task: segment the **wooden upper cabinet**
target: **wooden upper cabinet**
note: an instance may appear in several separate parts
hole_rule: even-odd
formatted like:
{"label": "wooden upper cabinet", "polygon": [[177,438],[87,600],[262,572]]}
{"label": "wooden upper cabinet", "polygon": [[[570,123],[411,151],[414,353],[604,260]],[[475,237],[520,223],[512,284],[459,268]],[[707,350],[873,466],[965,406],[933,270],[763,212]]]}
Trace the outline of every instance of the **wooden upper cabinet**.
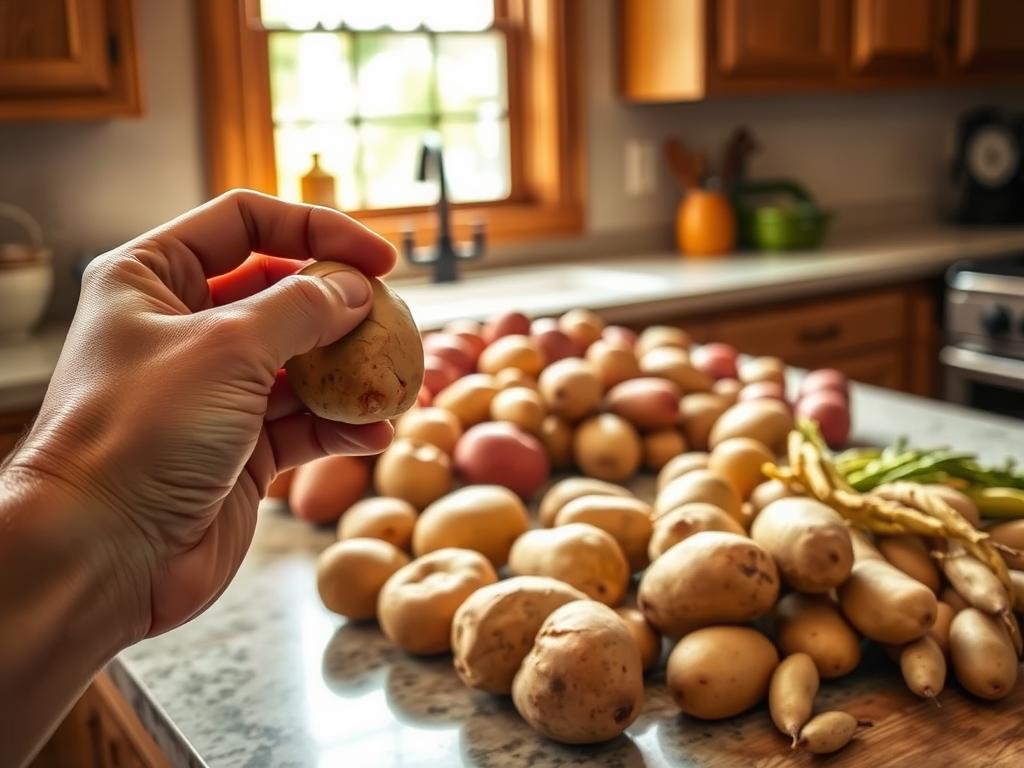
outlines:
{"label": "wooden upper cabinet", "polygon": [[0,0],[0,119],[57,119],[92,118],[139,113],[139,100],[132,0]]}
{"label": "wooden upper cabinet", "polygon": [[841,11],[840,0],[717,0],[714,17],[716,45],[715,72],[724,78],[765,79],[780,77],[833,77],[838,73]]}
{"label": "wooden upper cabinet", "polygon": [[1024,0],[959,0],[956,22],[955,64],[960,71],[971,74],[994,75],[1024,74]]}
{"label": "wooden upper cabinet", "polygon": [[850,70],[854,75],[937,76],[944,65],[944,0],[852,0],[850,23]]}

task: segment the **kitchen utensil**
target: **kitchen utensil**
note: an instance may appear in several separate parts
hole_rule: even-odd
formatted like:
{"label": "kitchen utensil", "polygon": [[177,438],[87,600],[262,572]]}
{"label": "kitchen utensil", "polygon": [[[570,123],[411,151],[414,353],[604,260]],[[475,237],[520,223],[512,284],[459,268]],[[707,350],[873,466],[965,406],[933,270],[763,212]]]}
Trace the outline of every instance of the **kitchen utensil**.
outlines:
{"label": "kitchen utensil", "polygon": [[676,228],[677,246],[682,253],[692,256],[710,256],[729,252],[735,248],[736,238],[736,219],[731,204],[726,196],[717,191],[695,188],[687,191],[677,210]]}
{"label": "kitchen utensil", "polygon": [[723,192],[728,195],[732,194],[738,185],[744,183],[746,179],[747,161],[750,155],[760,150],[760,145],[750,130],[742,126],[734,130],[727,140],[723,150],[721,178]]}
{"label": "kitchen utensil", "polygon": [[53,283],[53,271],[50,251],[43,247],[42,232],[37,222],[25,211],[13,205],[0,203],[0,219],[5,218],[14,222],[24,229],[28,243],[0,243],[0,341],[10,341],[25,337],[38,322],[46,308]]}
{"label": "kitchen utensil", "polygon": [[739,226],[740,241],[743,246],[765,250],[790,250],[814,248],[820,245],[825,235],[833,213],[819,209],[809,192],[798,183],[788,180],[767,180],[743,183],[736,188],[733,195]]}
{"label": "kitchen utensil", "polygon": [[679,182],[683,189],[687,191],[699,187],[706,170],[706,158],[703,154],[690,152],[681,141],[673,138],[665,142],[665,153],[670,170]]}

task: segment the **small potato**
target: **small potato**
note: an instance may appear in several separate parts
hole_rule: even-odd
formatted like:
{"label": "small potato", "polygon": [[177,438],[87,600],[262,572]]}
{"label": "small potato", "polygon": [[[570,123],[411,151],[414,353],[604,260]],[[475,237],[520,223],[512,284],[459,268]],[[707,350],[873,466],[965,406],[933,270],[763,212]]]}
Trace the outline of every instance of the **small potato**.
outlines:
{"label": "small potato", "polygon": [[538,380],[540,392],[550,412],[560,416],[571,422],[578,421],[596,410],[599,406],[603,390],[600,380],[592,365],[577,358],[568,358],[554,363],[543,370]]}
{"label": "small potato", "polygon": [[529,524],[525,507],[517,495],[506,488],[495,485],[474,485],[461,488],[437,500],[424,510],[416,523],[412,539],[413,551],[417,556],[447,547],[452,547],[478,551],[486,557],[496,569],[505,565],[513,542],[527,530]]}
{"label": "small potato", "polygon": [[454,463],[462,479],[469,484],[488,484],[503,485],[526,499],[531,498],[549,478],[550,468],[546,452],[538,440],[512,424],[504,422],[488,422],[469,428],[457,444],[454,455]]}
{"label": "small potato", "polygon": [[949,653],[949,629],[953,618],[956,613],[952,607],[945,602],[939,601],[937,605],[936,619],[933,625],[929,630],[928,635],[938,644],[944,655],[948,657]]}
{"label": "small potato", "polygon": [[647,328],[642,331],[637,340],[635,346],[637,356],[641,356],[654,349],[664,347],[672,347],[687,351],[692,343],[691,337],[685,330],[673,326],[655,325]]}
{"label": "small potato", "polygon": [[861,659],[860,638],[841,614],[837,606],[828,597],[817,595],[807,595],[793,592],[780,599],[774,611],[775,639],[784,654],[805,653],[813,659],[821,677],[830,679],[846,675],[857,667]]}
{"label": "small potato", "polygon": [[957,591],[947,584],[939,594],[939,600],[949,605],[956,614],[970,606],[957,592]]}
{"label": "small potato", "polygon": [[500,390],[515,388],[525,388],[538,391],[538,383],[535,377],[531,377],[518,368],[505,368],[494,375],[494,381]]}
{"label": "small potato", "polygon": [[698,369],[690,362],[689,354],[683,350],[672,347],[660,347],[647,352],[639,359],[640,369],[646,376],[664,378],[676,384],[684,395],[696,392],[709,392],[714,381],[709,375]]}
{"label": "small potato", "polygon": [[378,495],[402,498],[418,509],[422,509],[451,490],[454,483],[451,461],[437,446],[421,441],[408,438],[395,439],[392,444],[379,458],[375,466],[374,483]]}
{"label": "small potato", "polygon": [[557,320],[553,318],[540,318],[532,322],[530,337],[543,354],[548,364],[570,357],[580,357],[582,350],[572,338],[559,328]]}
{"label": "small potato", "polygon": [[776,668],[771,679],[769,691],[769,709],[773,722],[780,732],[790,737],[795,745],[801,729],[812,716],[814,700],[819,688],[820,678],[815,661],[806,653],[796,653],[786,657]]}
{"label": "small potato", "polygon": [[595,313],[585,309],[572,309],[561,316],[558,320],[558,328],[571,338],[581,352],[585,353],[591,344],[600,339],[606,323]]}
{"label": "small potato", "polygon": [[741,401],[765,399],[772,399],[783,403],[789,405],[786,396],[784,387],[774,382],[766,381],[745,385],[740,391],[737,397],[737,401]]}
{"label": "small potato", "polygon": [[463,376],[473,371],[478,355],[472,345],[459,336],[443,333],[430,333],[423,338],[424,351],[429,355],[443,359],[456,370],[459,376]]}
{"label": "small potato", "polygon": [[642,457],[642,444],[638,433],[628,422],[613,414],[600,414],[585,421],[576,429],[573,442],[573,453],[575,462],[586,475],[611,482],[621,482],[628,479],[638,470]]}
{"label": "small potato", "polygon": [[374,538],[384,540],[402,550],[408,550],[417,518],[416,509],[407,501],[397,498],[376,496],[361,500],[348,509],[339,521],[338,532],[339,540],[358,538]]}
{"label": "small potato", "polygon": [[630,607],[621,607],[614,610],[617,615],[624,621],[641,653],[642,667],[645,672],[655,666],[661,655],[662,640],[661,636],[649,623],[638,609]]}
{"label": "small potato", "polygon": [[449,457],[453,454],[455,446],[462,433],[462,425],[454,414],[446,409],[435,407],[422,407],[410,411],[401,418],[395,426],[395,438],[408,438],[435,445]]}
{"label": "small potato", "polygon": [[294,477],[289,492],[289,506],[293,514],[300,519],[317,524],[333,523],[367,492],[370,482],[369,463],[364,458],[341,455],[332,455],[320,458],[296,468]]}
{"label": "small potato", "polygon": [[658,473],[656,485],[658,494],[672,481],[691,471],[698,469],[707,469],[709,460],[709,453],[693,450],[675,457],[667,462]]}
{"label": "small potato", "polygon": [[652,531],[649,505],[638,499],[604,495],[590,495],[571,500],[562,507],[555,519],[555,527],[573,523],[588,523],[609,533],[617,542],[626,556],[632,571],[642,570],[648,563],[648,546]]}
{"label": "small potato", "polygon": [[1010,596],[1000,580],[987,566],[968,552],[960,541],[949,541],[947,547],[947,551],[940,562],[943,572],[951,587],[971,605],[990,614],[1008,614],[1010,610]]}
{"label": "small potato", "polygon": [[396,547],[383,540],[371,538],[356,538],[334,543],[322,552],[317,562],[317,584],[320,597],[325,607],[334,612],[353,620],[372,619],[376,617],[378,595],[386,581],[397,571],[409,562],[408,556]]}
{"label": "small potato", "polygon": [[654,506],[654,516],[657,517],[674,508],[690,502],[705,502],[717,506],[741,523],[741,500],[732,485],[724,478],[709,470],[695,469],[677,478],[664,487],[658,494]]}
{"label": "small potato", "polygon": [[652,432],[643,436],[643,463],[645,468],[652,472],[658,472],[672,459],[684,453],[687,447],[685,439],[677,429],[670,428]]}
{"label": "small potato", "polygon": [[829,389],[810,393],[800,398],[796,405],[795,411],[798,418],[814,421],[818,424],[822,436],[828,446],[834,449],[841,448],[847,443],[852,425],[848,400],[842,395]]}
{"label": "small potato", "polygon": [[755,400],[737,403],[724,412],[715,423],[709,435],[709,445],[712,449],[723,441],[733,437],[748,437],[758,441],[774,452],[781,452],[789,433],[793,426],[793,417],[786,405],[773,400]]}
{"label": "small potato", "polygon": [[506,368],[516,368],[529,376],[536,377],[545,366],[546,362],[543,352],[529,336],[513,334],[499,338],[484,349],[479,358],[478,368],[481,372],[493,375]]}
{"label": "small potato", "polygon": [[795,590],[806,593],[826,593],[842,584],[850,574],[854,561],[853,550],[848,530],[841,516],[825,504],[809,498],[788,498],[775,501],[762,510],[753,522],[750,533],[752,539],[762,546],[774,557],[784,581]]}
{"label": "small potato", "polygon": [[844,373],[835,369],[818,369],[808,373],[801,382],[799,393],[800,397],[822,390],[832,390],[841,394],[849,400],[849,386],[848,379]]}
{"label": "small potato", "polygon": [[773,479],[761,483],[753,489],[750,495],[749,500],[753,507],[755,512],[759,512],[770,503],[779,499],[795,496],[784,483]]}
{"label": "small potato", "polygon": [[483,328],[482,334],[485,342],[489,345],[499,338],[509,335],[529,335],[531,327],[531,321],[521,312],[510,311],[499,314],[489,319]]}
{"label": "small potato", "polygon": [[483,326],[477,321],[465,319],[459,319],[447,323],[444,327],[443,332],[461,338],[472,351],[474,367],[480,354],[486,346],[483,336]]}
{"label": "small potato", "polygon": [[517,539],[509,554],[509,571],[516,575],[548,576],[566,582],[587,594],[591,599],[613,606],[622,601],[628,587],[630,572],[627,560],[616,540],[605,531],[585,523],[571,523],[559,527],[529,530]]}
{"label": "small potato", "polygon": [[538,436],[545,449],[552,469],[565,469],[571,466],[573,461],[572,450],[573,432],[569,423],[557,415],[548,415],[544,419]]}
{"label": "small potato", "polygon": [[949,637],[950,653],[954,672],[958,680],[968,691],[982,699],[997,700],[1007,697],[1014,689],[1018,674],[1018,659],[1009,635],[1000,620],[975,608],[967,608],[956,614],[951,623]]}
{"label": "small potato", "polygon": [[735,716],[755,706],[768,692],[771,677],[779,662],[777,653],[771,642],[756,630],[744,627],[714,626],[692,631],[679,641],[667,660],[666,683],[675,702],[686,714],[703,719],[716,720]]}
{"label": "small potato", "polygon": [[727,343],[713,342],[702,345],[691,351],[691,361],[695,367],[715,380],[722,379],[737,379],[739,375],[737,368],[738,353],[736,349]]}
{"label": "small potato", "polygon": [[723,510],[711,504],[700,502],[691,502],[675,508],[657,518],[654,522],[648,549],[648,556],[651,561],[655,560],[676,544],[701,531],[723,531],[745,536],[745,530],[736,520]]}
{"label": "small potato", "polygon": [[497,576],[489,561],[478,552],[460,549],[446,548],[429,553],[409,563],[394,573],[381,588],[377,605],[377,614],[381,629],[390,641],[407,652],[426,655],[444,653],[451,649],[451,628],[456,609],[477,589],[497,581]]}
{"label": "small potato", "polygon": [[772,382],[784,387],[786,367],[785,363],[778,357],[765,356],[753,358],[746,361],[740,366],[739,379],[743,384],[750,384],[762,382]]}
{"label": "small potato", "polygon": [[1024,519],[1019,520],[1013,520],[993,525],[987,529],[992,541],[1006,546],[1016,550],[1019,554],[1001,551],[1002,556],[1008,567],[1017,570],[1024,570]]}
{"label": "small potato", "polygon": [[845,712],[837,711],[829,711],[820,714],[811,719],[802,730],[795,746],[813,754],[829,754],[835,752],[844,747],[851,741],[857,729],[862,723],[853,716]]}
{"label": "small potato", "polygon": [[934,622],[937,610],[935,595],[924,585],[900,571],[883,559],[862,559],[858,558],[847,580],[839,587],[838,594],[843,613],[864,636],[882,643],[895,644],[907,643],[927,633]]}
{"label": "small potato", "polygon": [[737,534],[714,531],[705,531],[694,534],[672,547],[652,563],[641,578],[638,593],[638,606],[653,626],[669,636],[678,637],[694,629],[715,624],[747,622],[768,612],[775,603],[779,589],[778,571],[770,555],[754,542]]}
{"label": "small potato", "polygon": [[607,325],[602,332],[602,340],[619,347],[631,350],[635,347],[637,340],[637,336],[636,332],[627,327],[616,325]]}
{"label": "small potato", "polygon": [[679,401],[679,422],[688,443],[693,450],[707,450],[710,432],[715,423],[732,404],[730,400],[718,394],[699,392],[686,395]]}
{"label": "small potato", "polygon": [[708,468],[729,481],[741,499],[746,500],[755,488],[766,479],[762,471],[763,464],[774,462],[775,457],[763,444],[751,438],[737,437],[722,441],[710,453]]}
{"label": "small potato", "polygon": [[450,411],[457,417],[464,429],[490,419],[490,405],[500,388],[491,375],[481,373],[468,375],[456,381],[436,395],[433,405]]}
{"label": "small potato", "polygon": [[942,650],[932,637],[926,635],[902,647],[899,660],[902,675],[907,686],[914,694],[922,698],[933,699],[943,690],[946,677],[946,661]]}
{"label": "small potato", "polygon": [[722,398],[727,402],[729,406],[734,405],[738,400],[740,391],[745,387],[738,379],[718,379],[712,386],[712,393]]}
{"label": "small potato", "polygon": [[654,430],[674,427],[679,418],[678,408],[680,397],[679,388],[671,382],[664,379],[651,377],[642,377],[623,382],[613,387],[608,393],[605,399],[606,409],[629,422],[641,430]]}
{"label": "small potato", "polygon": [[562,508],[572,500],[586,496],[612,496],[626,498],[635,498],[632,492],[622,486],[591,478],[577,477],[570,477],[555,483],[545,494],[541,500],[538,509],[538,518],[541,526],[550,527],[554,525],[556,517]]}
{"label": "small potato", "polygon": [[628,380],[640,377],[641,373],[637,359],[631,348],[625,348],[608,341],[602,338],[592,344],[586,352],[586,358],[593,366],[603,386],[606,391],[619,384]]}
{"label": "small potato", "polygon": [[542,624],[554,610],[569,602],[588,599],[585,594],[563,582],[548,577],[532,576],[517,576],[482,587],[469,596],[459,607],[453,619],[451,643],[455,670],[466,685],[495,694],[511,693],[513,680],[523,660],[533,645]]}
{"label": "small potato", "polygon": [[579,744],[607,741],[621,734],[639,715],[644,702],[644,691],[641,655],[624,621],[607,607],[591,601],[575,601],[559,607],[547,617],[513,681],[512,698],[517,711],[536,730],[547,737],[564,743]]}
{"label": "small potato", "polygon": [[536,391],[523,387],[513,387],[499,391],[491,403],[491,418],[495,421],[506,421],[531,434],[539,434],[543,421],[547,414],[543,400]]}
{"label": "small potato", "polygon": [[901,535],[899,536],[879,536],[876,542],[877,548],[887,561],[900,570],[923,584],[937,594],[941,585],[939,572],[924,543],[918,535]]}
{"label": "small potato", "polygon": [[[323,418],[353,424],[361,424],[396,418],[413,406],[424,377],[424,352],[417,327],[408,308],[401,298],[379,279],[369,278],[373,294],[373,304],[367,317],[354,329],[333,343],[312,349],[289,360],[285,366],[291,388],[310,411]],[[328,261],[316,261],[300,270],[301,275],[322,277],[344,271],[358,272],[350,266]]]}
{"label": "small potato", "polygon": [[423,385],[432,396],[436,394],[454,382],[462,375],[461,371],[445,359],[433,354],[427,354],[424,359],[424,376]]}

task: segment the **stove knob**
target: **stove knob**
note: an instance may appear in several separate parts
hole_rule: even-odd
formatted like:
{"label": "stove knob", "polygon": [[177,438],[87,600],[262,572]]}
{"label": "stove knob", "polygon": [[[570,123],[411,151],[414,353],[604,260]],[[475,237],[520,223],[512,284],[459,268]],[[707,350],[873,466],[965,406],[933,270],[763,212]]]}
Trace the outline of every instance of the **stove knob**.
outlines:
{"label": "stove knob", "polygon": [[1004,305],[994,305],[983,312],[981,320],[983,326],[986,332],[992,336],[1002,336],[1008,333],[1010,329],[1011,321],[1010,313]]}

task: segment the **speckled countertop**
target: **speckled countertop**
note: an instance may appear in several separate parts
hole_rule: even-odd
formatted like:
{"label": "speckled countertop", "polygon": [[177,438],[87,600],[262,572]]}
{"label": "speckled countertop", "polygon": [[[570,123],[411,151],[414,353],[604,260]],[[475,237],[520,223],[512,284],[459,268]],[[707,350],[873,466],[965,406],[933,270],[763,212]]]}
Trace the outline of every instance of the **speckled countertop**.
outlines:
{"label": "speckled countertop", "polygon": [[[763,711],[718,724],[701,723],[678,714],[659,679],[648,682],[644,712],[623,736],[604,745],[572,748],[549,742],[524,725],[507,699],[467,690],[453,673],[449,656],[416,659],[390,647],[373,624],[350,624],[322,609],[315,590],[315,555],[333,539],[332,531],[314,530],[267,503],[262,509],[253,546],[233,584],[209,611],[182,628],[129,649],[110,665],[111,674],[175,764],[232,768],[238,766],[364,766],[376,768],[462,765],[485,766],[732,766],[793,764],[782,739],[771,731]],[[954,444],[960,449],[976,451],[987,461],[999,461],[1011,455],[1024,460],[1024,423],[860,385],[852,397],[858,441],[884,444],[905,433],[922,445]],[[934,731],[921,739],[922,750],[946,737],[952,750],[964,741],[930,704],[917,701],[870,665],[844,686],[826,687],[824,701],[860,696],[861,712],[881,705],[905,713],[917,707],[930,718]],[[886,735],[884,722],[843,754],[874,748]],[[873,765],[891,765],[878,752]]]}

